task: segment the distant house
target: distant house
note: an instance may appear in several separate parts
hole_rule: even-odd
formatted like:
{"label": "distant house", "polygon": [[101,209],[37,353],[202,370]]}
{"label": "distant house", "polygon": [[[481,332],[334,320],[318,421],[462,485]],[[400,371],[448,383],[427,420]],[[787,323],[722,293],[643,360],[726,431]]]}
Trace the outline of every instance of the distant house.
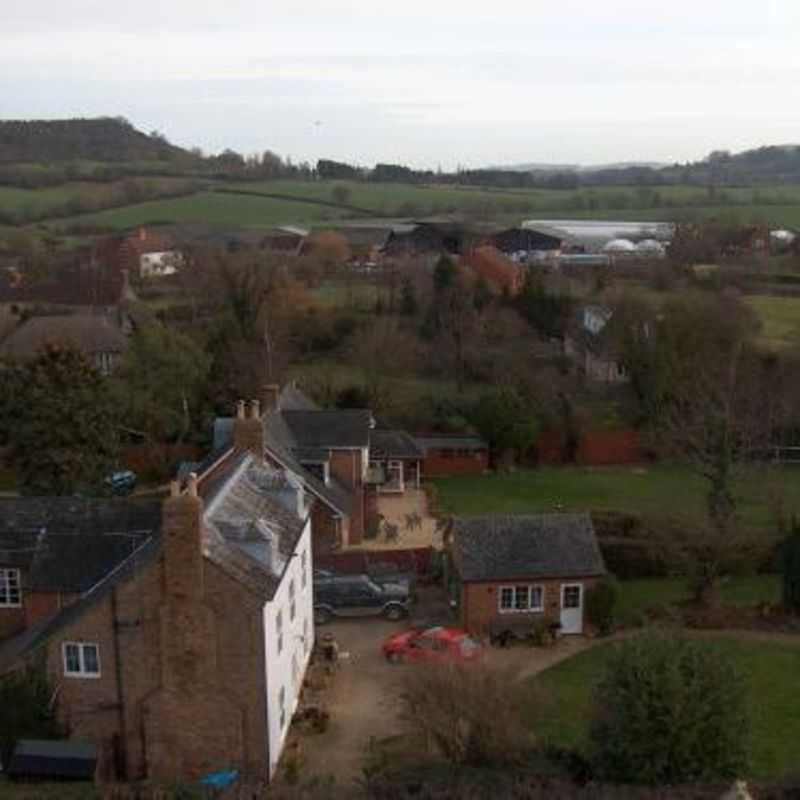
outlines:
{"label": "distant house", "polygon": [[578,362],[589,380],[604,383],[621,383],[626,382],[630,379],[624,366],[620,363],[617,342],[610,332],[608,326],[614,313],[607,307],[597,304],[584,306],[572,324],[564,339],[564,354]]}
{"label": "distant house", "polygon": [[[298,477],[315,501],[312,512],[315,550],[319,553],[360,545],[369,526],[377,520],[377,496],[382,493],[401,493],[420,484],[422,452],[405,432],[376,430],[372,413],[366,409],[320,409],[293,383],[281,389],[276,384],[261,387],[261,427],[253,427],[249,435],[270,462]],[[223,448],[235,439],[235,420],[219,417],[214,424],[214,448]]]}
{"label": "distant house", "polygon": [[422,455],[421,470],[423,478],[427,478],[471,474],[482,474],[489,469],[489,448],[486,442],[475,436],[463,435],[432,434],[428,435],[418,434],[414,436],[414,440]]}
{"label": "distant house", "polygon": [[169,236],[140,226],[134,233],[120,236],[107,237],[98,241],[94,248],[92,256],[94,262],[98,264],[104,272],[115,275],[122,275],[124,271],[133,278],[150,278],[174,274],[182,262],[183,256]]}
{"label": "distant house", "polygon": [[525,272],[523,268],[492,246],[483,246],[472,249],[461,257],[461,263],[466,267],[478,278],[484,279],[491,290],[497,294],[507,293],[510,297],[518,294],[523,287],[525,279]]}
{"label": "distant house", "polygon": [[469,518],[457,518],[454,522],[450,549],[455,581],[454,598],[458,607],[461,623],[468,631],[479,634],[501,630],[506,626],[513,630],[520,621],[531,622],[543,620],[560,625],[561,634],[579,634],[585,631],[585,593],[606,571],[589,514],[543,514],[539,515],[502,516],[498,515]]}
{"label": "distant house", "polygon": [[80,352],[104,375],[111,374],[117,366],[128,345],[128,341],[120,328],[105,316],[89,314],[41,316],[32,317],[23,322],[0,343],[0,361],[26,361],[36,356],[45,345],[52,344],[72,347]]}
{"label": "distant house", "polygon": [[231,449],[209,461],[182,486],[175,481],[166,500],[97,500],[77,498],[0,498],[0,675],[43,660],[57,700],[57,712],[72,738],[95,744],[99,755],[99,778],[109,780],[194,781],[211,772],[234,769],[261,780],[274,774],[298,700],[314,641],[310,501],[301,483],[249,450]]}

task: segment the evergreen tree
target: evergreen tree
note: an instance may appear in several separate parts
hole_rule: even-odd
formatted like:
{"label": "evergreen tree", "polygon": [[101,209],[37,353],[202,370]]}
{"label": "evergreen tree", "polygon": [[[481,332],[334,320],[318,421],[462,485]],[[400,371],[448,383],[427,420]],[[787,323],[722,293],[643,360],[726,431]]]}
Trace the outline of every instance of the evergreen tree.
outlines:
{"label": "evergreen tree", "polygon": [[104,478],[114,466],[118,452],[116,408],[108,383],[98,371],[78,351],[50,345],[35,358],[7,370],[2,379],[9,389],[3,411],[10,423],[7,431],[11,452],[11,463],[17,472],[20,489],[27,494],[72,494],[76,492],[94,492],[102,489]]}
{"label": "evergreen tree", "polygon": [[746,685],[729,660],[720,652],[707,644],[666,634],[645,634],[623,643],[616,648],[607,665],[606,673],[595,690],[593,719],[590,729],[590,753],[598,777],[612,782],[672,786],[677,784],[731,779],[743,775],[748,763],[748,718],[746,704]]}

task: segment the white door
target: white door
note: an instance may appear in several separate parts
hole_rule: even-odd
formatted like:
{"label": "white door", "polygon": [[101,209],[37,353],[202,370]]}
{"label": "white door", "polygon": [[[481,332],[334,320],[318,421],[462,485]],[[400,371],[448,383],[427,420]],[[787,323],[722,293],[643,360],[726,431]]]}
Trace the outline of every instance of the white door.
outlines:
{"label": "white door", "polygon": [[583,627],[583,588],[582,584],[562,584],[561,589],[561,611],[560,616],[561,628],[560,632],[563,634],[578,634],[582,633]]}

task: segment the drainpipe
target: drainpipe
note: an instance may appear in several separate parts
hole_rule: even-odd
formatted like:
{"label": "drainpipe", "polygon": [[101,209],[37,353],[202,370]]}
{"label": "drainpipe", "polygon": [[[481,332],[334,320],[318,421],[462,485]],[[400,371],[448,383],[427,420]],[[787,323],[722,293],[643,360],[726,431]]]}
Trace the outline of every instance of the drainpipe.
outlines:
{"label": "drainpipe", "polygon": [[114,650],[114,661],[117,690],[118,721],[120,729],[120,743],[117,755],[118,778],[127,779],[127,725],[123,686],[123,674],[119,632],[120,623],[118,617],[117,589],[113,588],[111,592],[111,604]]}

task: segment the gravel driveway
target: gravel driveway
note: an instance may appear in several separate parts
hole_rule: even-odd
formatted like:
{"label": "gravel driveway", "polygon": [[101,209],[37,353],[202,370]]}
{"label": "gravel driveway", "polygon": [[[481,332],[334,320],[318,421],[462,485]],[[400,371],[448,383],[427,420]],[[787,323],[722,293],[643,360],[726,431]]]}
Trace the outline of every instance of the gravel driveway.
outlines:
{"label": "gravel driveway", "polygon": [[[402,733],[405,727],[400,717],[398,697],[407,671],[415,666],[389,665],[380,653],[380,646],[386,636],[405,627],[407,623],[390,623],[380,619],[360,619],[356,620],[338,620],[318,630],[318,635],[329,632],[335,636],[345,657],[326,697],[326,702],[331,714],[331,724],[324,734],[304,737],[304,778],[334,776],[337,782],[345,784],[360,776],[370,738],[380,739]],[[504,649],[489,648],[487,652],[489,663],[510,671],[520,680],[526,679],[590,646],[593,641],[577,637],[561,639],[554,647],[541,649],[521,646]]]}

